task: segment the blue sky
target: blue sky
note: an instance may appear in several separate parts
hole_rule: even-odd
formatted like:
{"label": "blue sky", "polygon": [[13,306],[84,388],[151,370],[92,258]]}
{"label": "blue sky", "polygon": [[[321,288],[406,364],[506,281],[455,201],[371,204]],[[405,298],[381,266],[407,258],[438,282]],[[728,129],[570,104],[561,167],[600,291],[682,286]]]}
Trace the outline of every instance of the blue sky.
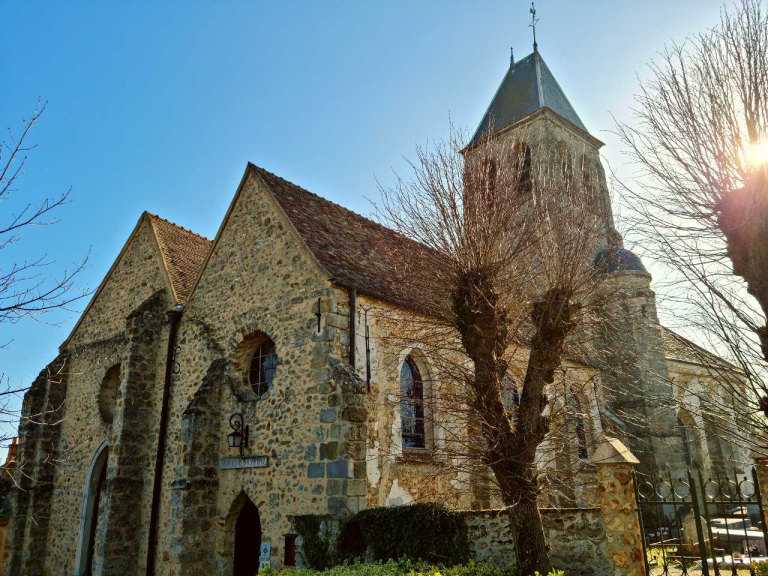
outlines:
{"label": "blue sky", "polygon": [[[72,189],[72,202],[59,211],[59,225],[27,231],[19,244],[1,253],[1,266],[46,252],[53,261],[52,273],[70,266],[92,249],[89,267],[79,281],[95,290],[144,209],[213,238],[248,160],[365,215],[377,194],[376,181],[392,182],[392,169],[404,170],[402,156],[412,156],[415,145],[446,136],[449,118],[458,126],[475,129],[508,66],[510,46],[518,59],[532,51],[527,1],[255,2],[16,2],[0,0],[4,47],[0,55],[0,124],[17,130],[40,96],[50,104],[31,140],[39,146],[32,155],[19,191],[36,198]],[[626,119],[639,74],[644,77],[646,63],[664,43],[716,24],[721,0],[572,1],[539,0],[537,33],[540,51],[591,133],[606,142],[605,157],[615,167],[622,163],[621,148],[612,134],[612,114]],[[0,369],[14,387],[30,383],[74,325],[76,313],[47,317],[55,326],[29,321],[1,328],[0,340],[14,340],[0,353]]]}

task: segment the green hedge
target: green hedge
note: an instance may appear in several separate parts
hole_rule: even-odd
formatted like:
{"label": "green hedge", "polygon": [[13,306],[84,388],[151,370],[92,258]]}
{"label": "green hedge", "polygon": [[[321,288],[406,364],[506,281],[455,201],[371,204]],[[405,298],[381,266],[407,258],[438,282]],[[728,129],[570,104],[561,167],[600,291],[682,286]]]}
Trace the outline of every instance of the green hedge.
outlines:
{"label": "green hedge", "polygon": [[309,567],[320,570],[332,566],[351,562],[358,558],[382,562],[405,557],[437,565],[450,566],[468,563],[470,556],[467,524],[463,514],[435,504],[416,504],[406,506],[373,508],[364,510],[343,520],[334,540],[329,534],[321,534],[324,517],[312,515],[297,516],[292,519],[294,530],[302,539],[303,559]]}
{"label": "green hedge", "polygon": [[[517,568],[513,566],[506,568],[495,567],[492,562],[476,563],[471,561],[467,564],[450,567],[431,565],[427,563],[402,559],[398,561],[391,560],[385,563],[362,564],[358,562],[334,567],[324,571],[287,569],[280,572],[286,576],[331,576],[443,576],[517,576]],[[260,571],[260,576],[265,576],[278,573],[269,569]],[[563,571],[553,571],[547,576],[564,576]]]}
{"label": "green hedge", "polygon": [[[449,567],[432,565],[424,562],[416,562],[403,559],[398,561],[391,560],[385,563],[380,562],[368,564],[359,563],[336,566],[325,571],[305,570],[285,570],[280,573],[287,575],[289,571],[292,576],[437,576],[516,576],[517,571],[515,567],[509,567],[505,569],[495,566],[491,562],[483,563],[470,562],[466,564]],[[277,572],[261,570],[259,576],[265,576],[270,573],[275,574]]]}

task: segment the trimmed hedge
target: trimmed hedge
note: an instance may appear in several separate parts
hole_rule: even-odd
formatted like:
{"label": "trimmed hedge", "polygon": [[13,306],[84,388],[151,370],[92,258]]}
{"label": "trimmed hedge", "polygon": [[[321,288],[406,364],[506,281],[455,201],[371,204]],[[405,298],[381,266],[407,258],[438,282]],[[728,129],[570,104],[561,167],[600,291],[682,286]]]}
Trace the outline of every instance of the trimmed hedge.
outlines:
{"label": "trimmed hedge", "polygon": [[[517,572],[516,567],[512,566],[505,569],[495,566],[492,562],[478,563],[470,562],[466,564],[449,567],[432,565],[428,563],[402,559],[398,561],[391,560],[385,563],[380,562],[368,564],[355,563],[337,566],[324,571],[287,569],[280,572],[287,575],[289,571],[292,576],[428,576],[516,576]],[[259,576],[265,576],[270,573],[277,574],[277,572],[262,570]]]}
{"label": "trimmed hedge", "polygon": [[[517,569],[514,565],[507,568],[495,567],[492,562],[475,563],[471,561],[465,565],[461,565],[450,567],[430,565],[424,562],[416,562],[406,559],[396,561],[392,560],[385,563],[362,564],[358,562],[334,567],[325,571],[285,569],[280,574],[295,576],[433,576],[517,576]],[[268,569],[260,571],[260,576],[267,576],[278,572]],[[553,570],[548,576],[565,576],[562,571]]]}
{"label": "trimmed hedge", "polygon": [[324,517],[313,515],[295,516],[292,521],[295,532],[301,537],[304,560],[310,568],[318,570],[360,559],[383,562],[404,557],[427,562],[434,565],[451,566],[467,563],[470,559],[467,524],[463,514],[435,504],[415,504],[406,506],[373,508],[364,510],[341,521],[335,540],[329,534],[321,534]]}

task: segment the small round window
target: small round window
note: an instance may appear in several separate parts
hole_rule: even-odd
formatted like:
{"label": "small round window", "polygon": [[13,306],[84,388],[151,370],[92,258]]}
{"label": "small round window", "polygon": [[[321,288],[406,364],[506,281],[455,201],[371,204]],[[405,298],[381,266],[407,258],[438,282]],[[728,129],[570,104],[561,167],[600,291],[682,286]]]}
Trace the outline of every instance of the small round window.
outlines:
{"label": "small round window", "polygon": [[275,344],[270,340],[266,340],[259,345],[252,356],[249,371],[249,379],[250,385],[257,396],[261,396],[267,393],[271,387],[277,367],[277,357]]}

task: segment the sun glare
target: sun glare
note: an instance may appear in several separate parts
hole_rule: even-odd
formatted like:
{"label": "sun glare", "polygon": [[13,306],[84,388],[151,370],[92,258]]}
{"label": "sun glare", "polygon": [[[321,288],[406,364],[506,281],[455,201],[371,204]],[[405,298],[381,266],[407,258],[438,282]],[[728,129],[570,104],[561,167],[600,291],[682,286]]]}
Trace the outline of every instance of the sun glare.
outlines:
{"label": "sun glare", "polygon": [[748,154],[749,162],[754,165],[768,165],[768,142],[763,141],[749,145]]}

